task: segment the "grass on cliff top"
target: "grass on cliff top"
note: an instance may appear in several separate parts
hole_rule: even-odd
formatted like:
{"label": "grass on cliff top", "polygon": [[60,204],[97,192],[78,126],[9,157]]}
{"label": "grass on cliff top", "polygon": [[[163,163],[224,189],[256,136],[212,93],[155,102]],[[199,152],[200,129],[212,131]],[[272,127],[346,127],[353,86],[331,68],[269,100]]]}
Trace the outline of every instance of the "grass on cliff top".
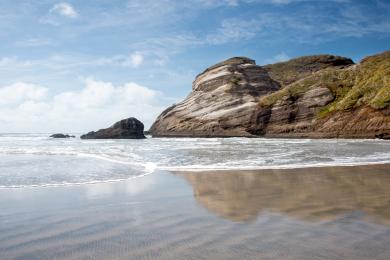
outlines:
{"label": "grass on cliff top", "polygon": [[322,70],[326,68],[337,66],[341,66],[352,65],[353,61],[347,58],[331,55],[314,55],[312,56],[305,56],[289,60],[289,61],[266,65],[264,67],[272,78],[277,81],[283,86],[288,85],[296,81],[311,75],[314,72]]}
{"label": "grass on cliff top", "polygon": [[341,101],[336,104],[335,109],[340,110],[348,109],[362,105],[367,104],[376,109],[382,109],[390,105],[390,51],[381,54],[365,58],[361,63],[355,73],[354,84],[350,90]]}
{"label": "grass on cliff top", "polygon": [[260,105],[265,106],[273,106],[277,101],[287,97],[291,97],[296,98],[302,95],[310,89],[318,87],[326,87],[330,89],[336,99],[320,112],[320,115],[325,115],[330,112],[340,110],[346,110],[366,104],[375,109],[382,109],[390,106],[390,50],[381,54],[368,57],[363,60],[356,66],[340,69],[328,68],[313,74],[301,80],[289,85],[278,91],[264,97],[260,101]]}

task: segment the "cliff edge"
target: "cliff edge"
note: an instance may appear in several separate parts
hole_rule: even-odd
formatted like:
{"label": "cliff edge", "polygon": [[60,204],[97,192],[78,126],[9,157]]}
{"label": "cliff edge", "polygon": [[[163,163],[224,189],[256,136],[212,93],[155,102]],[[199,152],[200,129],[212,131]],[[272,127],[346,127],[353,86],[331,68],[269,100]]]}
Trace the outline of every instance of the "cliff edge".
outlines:
{"label": "cliff edge", "polygon": [[192,91],[185,100],[166,109],[157,119],[150,129],[152,136],[174,136],[221,137],[246,136],[295,137],[330,138],[338,137],[353,138],[390,138],[390,51],[365,58],[356,65],[348,58],[331,55],[318,55],[301,57],[285,62],[262,66],[256,65],[254,60],[243,57],[234,57],[210,67],[196,77],[193,83]]}

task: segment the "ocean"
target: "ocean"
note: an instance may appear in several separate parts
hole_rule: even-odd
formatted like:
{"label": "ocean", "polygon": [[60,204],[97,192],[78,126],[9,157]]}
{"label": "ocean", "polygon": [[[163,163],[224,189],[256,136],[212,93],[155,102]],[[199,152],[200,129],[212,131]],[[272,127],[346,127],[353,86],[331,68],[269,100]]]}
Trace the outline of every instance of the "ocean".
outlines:
{"label": "ocean", "polygon": [[229,170],[280,169],[331,166],[345,166],[390,163],[390,142],[383,140],[355,139],[284,139],[262,138],[149,138],[141,140],[82,140],[78,138],[64,139],[58,139],[48,138],[49,134],[0,134],[0,188],[35,186],[45,186],[68,185],[117,181],[141,177],[160,170],[179,171]]}

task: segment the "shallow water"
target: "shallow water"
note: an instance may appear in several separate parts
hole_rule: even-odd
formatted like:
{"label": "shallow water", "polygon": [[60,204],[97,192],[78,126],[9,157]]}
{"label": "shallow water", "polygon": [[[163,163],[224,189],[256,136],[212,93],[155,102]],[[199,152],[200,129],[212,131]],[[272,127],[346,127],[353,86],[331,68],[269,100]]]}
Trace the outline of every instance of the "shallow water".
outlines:
{"label": "shallow water", "polygon": [[102,182],[122,180],[146,175],[156,170],[187,170],[262,169],[293,168],[319,166],[350,165],[385,163],[390,163],[390,142],[382,140],[311,139],[217,138],[150,138],[143,140],[82,140],[78,138],[72,139],[56,139],[48,138],[49,134],[0,134],[0,187],[12,187],[58,185]]}
{"label": "shallow water", "polygon": [[0,259],[225,259],[356,259],[390,259],[390,171],[386,165],[354,167],[257,171],[203,172],[190,172],[171,174],[163,172],[156,172],[141,178],[119,182],[53,187],[34,187],[14,189],[0,189]]}

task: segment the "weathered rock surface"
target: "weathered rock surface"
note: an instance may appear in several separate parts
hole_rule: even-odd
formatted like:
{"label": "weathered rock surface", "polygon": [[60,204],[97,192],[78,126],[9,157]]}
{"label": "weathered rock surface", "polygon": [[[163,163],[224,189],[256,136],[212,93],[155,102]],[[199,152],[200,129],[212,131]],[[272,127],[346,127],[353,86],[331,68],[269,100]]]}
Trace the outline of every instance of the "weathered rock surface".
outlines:
{"label": "weathered rock surface", "polygon": [[263,97],[259,103],[259,109],[254,117],[252,133],[272,137],[298,137],[331,138],[337,137],[348,138],[380,138],[385,139],[389,137],[390,131],[390,51],[381,54],[365,58],[359,64],[347,67],[326,69],[314,73],[285,87],[280,91]]}
{"label": "weathered rock surface", "polygon": [[266,70],[261,67],[256,65],[254,61],[243,57],[236,57],[217,64],[207,69],[202,73],[198,75],[193,83],[193,90],[187,98],[183,101],[166,109],[158,118],[149,131],[155,136],[252,136],[246,130],[251,122],[252,114],[256,111],[259,98],[261,96],[279,89],[280,85],[275,81],[270,78]]}
{"label": "weathered rock surface", "polygon": [[233,58],[210,67],[195,78],[191,94],[183,101],[166,109],[157,119],[150,129],[152,136],[193,136],[210,137],[239,136],[302,137],[325,138],[341,137],[350,138],[378,138],[389,139],[390,132],[390,51],[365,58],[358,64],[353,64],[352,60],[338,56],[326,55],[309,56],[263,67],[257,66],[253,60],[241,57]]}
{"label": "weathered rock surface", "polygon": [[321,108],[333,101],[334,97],[330,90],[324,87],[320,87],[309,90],[300,97],[296,98],[291,96],[286,96],[277,101],[272,107],[264,107],[258,110],[256,120],[253,125],[255,130],[251,132],[256,135],[263,135],[269,133],[280,134],[284,134],[292,132],[313,131],[315,127],[316,123],[313,119]]}
{"label": "weathered rock surface", "polygon": [[110,127],[105,129],[101,129],[95,132],[93,131],[81,136],[81,139],[141,139],[146,138],[144,135],[144,126],[142,122],[135,118],[132,117],[127,119],[122,120],[116,123]]}
{"label": "weathered rock surface", "polygon": [[58,133],[56,134],[54,134],[49,137],[53,138],[75,138],[75,136],[66,134]]}

